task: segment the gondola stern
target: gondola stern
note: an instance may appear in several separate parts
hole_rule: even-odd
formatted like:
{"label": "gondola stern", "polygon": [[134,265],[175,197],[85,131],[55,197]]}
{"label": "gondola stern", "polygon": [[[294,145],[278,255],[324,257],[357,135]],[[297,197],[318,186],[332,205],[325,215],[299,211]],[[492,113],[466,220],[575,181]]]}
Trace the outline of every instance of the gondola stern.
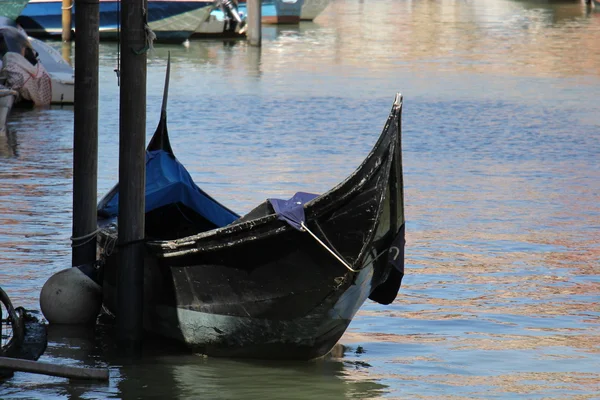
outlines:
{"label": "gondola stern", "polygon": [[393,156],[389,178],[390,202],[390,232],[393,238],[390,243],[387,264],[388,269],[386,278],[375,287],[368,298],[380,304],[385,305],[391,304],[396,298],[399,291],[404,274],[405,255],[405,227],[404,194],[401,136],[402,132],[401,127],[401,116],[403,100],[401,93],[397,93],[393,104],[391,113],[386,128],[389,129],[395,128],[396,136]]}

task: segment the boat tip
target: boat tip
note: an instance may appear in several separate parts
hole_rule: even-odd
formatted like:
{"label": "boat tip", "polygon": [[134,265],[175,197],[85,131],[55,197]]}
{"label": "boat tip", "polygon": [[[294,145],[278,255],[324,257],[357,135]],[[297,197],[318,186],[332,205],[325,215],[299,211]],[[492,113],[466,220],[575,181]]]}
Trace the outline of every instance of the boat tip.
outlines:
{"label": "boat tip", "polygon": [[394,106],[398,106],[402,105],[403,99],[402,93],[398,92],[397,91],[394,102]]}

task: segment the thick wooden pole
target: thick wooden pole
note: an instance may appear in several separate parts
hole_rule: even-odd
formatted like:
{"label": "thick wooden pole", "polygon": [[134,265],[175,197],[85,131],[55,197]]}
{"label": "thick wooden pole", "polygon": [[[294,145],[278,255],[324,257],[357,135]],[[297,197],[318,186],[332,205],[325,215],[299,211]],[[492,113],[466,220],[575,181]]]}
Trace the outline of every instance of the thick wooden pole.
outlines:
{"label": "thick wooden pole", "polygon": [[262,40],[262,21],[261,0],[247,0],[247,22],[248,24],[247,37],[250,45],[260,47]]}
{"label": "thick wooden pole", "polygon": [[75,43],[76,60],[75,65],[75,81],[73,175],[73,242],[72,263],[73,267],[96,261],[96,241],[93,233],[97,228],[97,214],[96,210],[97,194],[98,127],[99,23],[99,5],[98,0],[76,0],[78,12],[76,16],[76,23],[79,28]]}
{"label": "thick wooden pole", "polygon": [[72,8],[73,0],[62,0],[62,41],[70,41],[71,39],[72,12]]}
{"label": "thick wooden pole", "polygon": [[119,202],[118,229],[119,245],[117,303],[117,338],[122,350],[129,356],[139,356],[141,352],[143,325],[143,272],[145,216],[145,144],[146,122],[146,82],[147,74],[146,35],[144,27],[144,12],[147,8],[147,0],[121,0],[121,56],[120,115],[119,186]]}
{"label": "thick wooden pole", "polygon": [[62,51],[62,56],[65,61],[70,65],[72,65],[71,54],[72,47],[72,43],[70,42],[63,42],[61,47]]}

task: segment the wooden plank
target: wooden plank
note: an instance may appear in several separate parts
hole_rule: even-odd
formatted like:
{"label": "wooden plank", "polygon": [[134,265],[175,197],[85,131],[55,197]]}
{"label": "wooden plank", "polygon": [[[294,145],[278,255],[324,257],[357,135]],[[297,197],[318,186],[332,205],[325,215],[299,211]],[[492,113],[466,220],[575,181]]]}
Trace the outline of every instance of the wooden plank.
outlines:
{"label": "wooden plank", "polygon": [[0,357],[0,368],[16,371],[33,373],[75,379],[81,379],[100,380],[107,381],[109,378],[109,370],[106,368],[96,368],[78,367],[62,365],[58,365],[36,361],[27,360],[3,357]]}

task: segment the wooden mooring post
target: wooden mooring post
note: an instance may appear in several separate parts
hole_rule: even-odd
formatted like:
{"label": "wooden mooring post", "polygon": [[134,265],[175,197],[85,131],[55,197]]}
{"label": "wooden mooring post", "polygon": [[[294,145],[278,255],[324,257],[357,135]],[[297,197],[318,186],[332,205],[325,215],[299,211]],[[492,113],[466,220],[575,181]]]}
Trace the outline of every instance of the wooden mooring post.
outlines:
{"label": "wooden mooring post", "polygon": [[73,238],[72,265],[76,266],[94,262],[96,258],[96,242],[94,233],[97,228],[97,213],[96,209],[97,195],[98,130],[99,23],[99,0],[76,0],[78,12],[76,16],[76,23],[79,28],[76,36],[75,45],[76,58],[75,62],[74,119],[73,180]]}
{"label": "wooden mooring post", "polygon": [[147,55],[148,45],[144,14],[147,9],[147,0],[121,0],[121,64],[120,109],[119,186],[118,244],[119,248],[117,290],[117,339],[124,355],[136,357],[141,355],[143,327],[143,279],[144,257],[145,212],[145,154]]}
{"label": "wooden mooring post", "polygon": [[63,42],[67,41],[71,41],[72,14],[73,0],[62,0],[62,38]]}
{"label": "wooden mooring post", "polygon": [[260,47],[262,43],[262,21],[261,0],[247,0],[247,24],[248,22],[247,38],[250,45]]}

